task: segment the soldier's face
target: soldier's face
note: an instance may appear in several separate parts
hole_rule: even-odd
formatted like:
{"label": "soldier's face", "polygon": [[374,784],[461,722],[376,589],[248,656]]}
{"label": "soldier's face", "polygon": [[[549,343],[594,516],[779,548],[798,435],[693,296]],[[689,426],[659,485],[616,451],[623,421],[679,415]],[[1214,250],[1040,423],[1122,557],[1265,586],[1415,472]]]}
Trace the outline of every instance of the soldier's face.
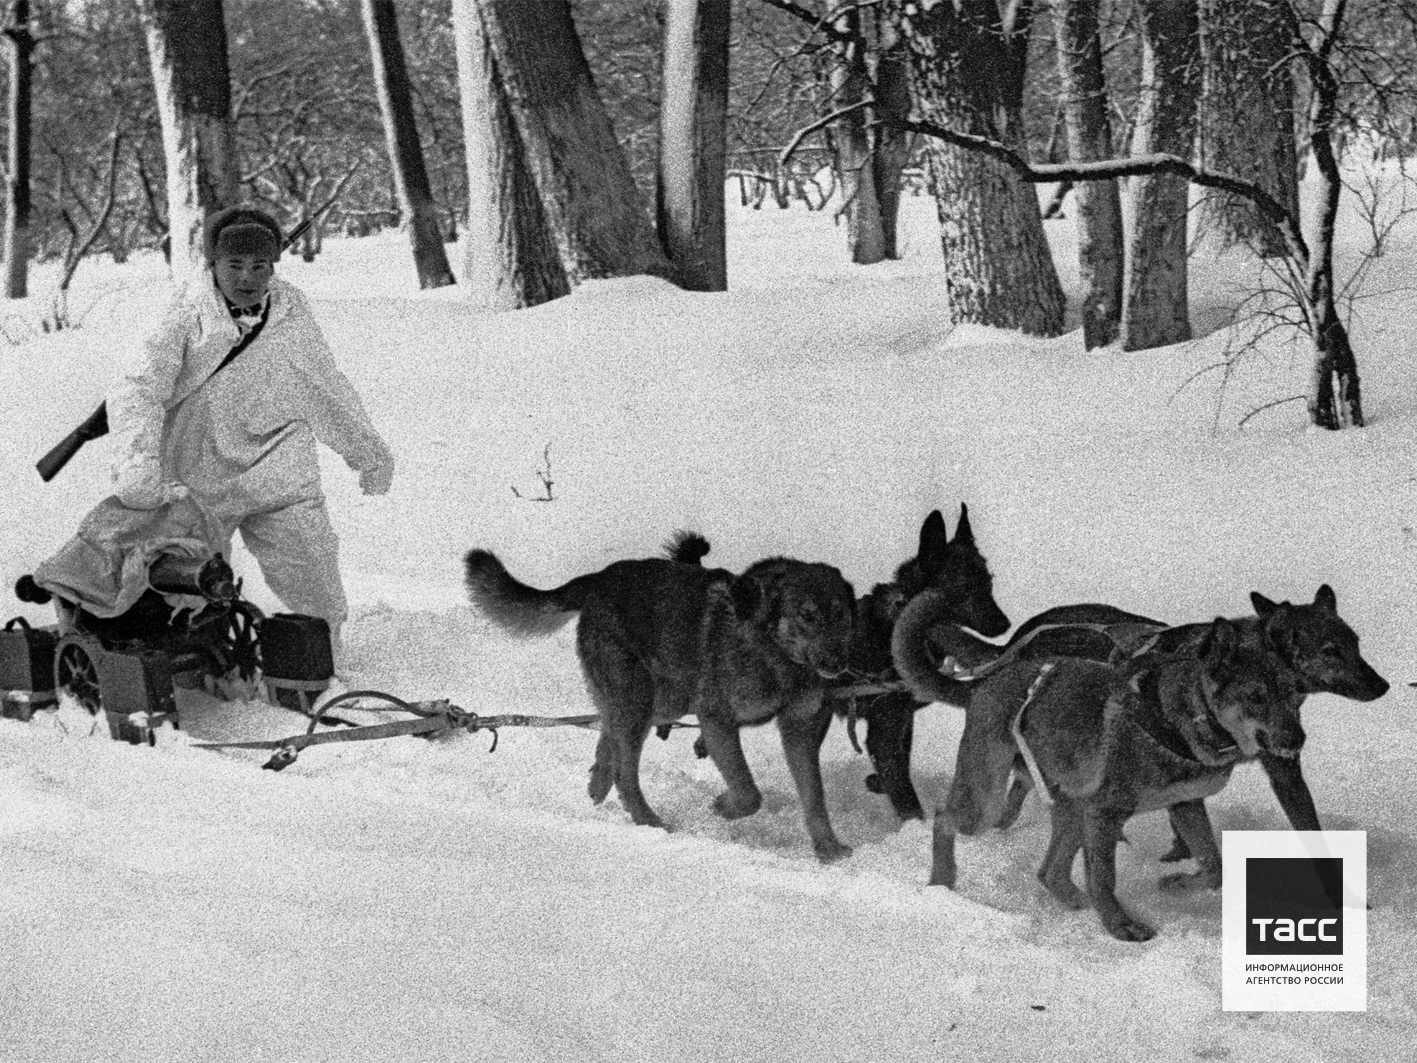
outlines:
{"label": "soldier's face", "polygon": [[222,295],[234,306],[244,308],[258,306],[265,297],[274,269],[273,263],[268,259],[256,256],[222,255],[217,260],[213,268],[216,283]]}

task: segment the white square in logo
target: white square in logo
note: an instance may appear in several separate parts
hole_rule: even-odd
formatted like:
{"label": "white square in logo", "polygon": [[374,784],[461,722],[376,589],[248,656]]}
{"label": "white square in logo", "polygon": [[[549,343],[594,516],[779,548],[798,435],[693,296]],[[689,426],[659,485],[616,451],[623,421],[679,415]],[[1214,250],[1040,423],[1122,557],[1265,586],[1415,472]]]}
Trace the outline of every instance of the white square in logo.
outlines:
{"label": "white square in logo", "polygon": [[1366,1011],[1366,831],[1223,831],[1222,836],[1222,1008],[1226,1011]]}

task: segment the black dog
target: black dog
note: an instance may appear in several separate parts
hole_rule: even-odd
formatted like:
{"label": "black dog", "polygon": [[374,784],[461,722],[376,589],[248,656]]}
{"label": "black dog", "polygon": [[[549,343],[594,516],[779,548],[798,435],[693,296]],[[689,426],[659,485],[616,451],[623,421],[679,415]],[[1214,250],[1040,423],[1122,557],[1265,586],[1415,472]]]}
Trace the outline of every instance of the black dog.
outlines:
{"label": "black dog", "polygon": [[[879,584],[858,602],[849,655],[849,673],[829,686],[827,694],[844,712],[850,700],[840,694],[866,677],[888,683],[896,679],[891,653],[892,628],[905,605],[924,591],[933,590],[947,604],[949,621],[993,638],[1008,630],[1010,622],[993,598],[992,575],[974,540],[966,506],[962,504],[954,538],[949,539],[941,512],[932,510],[921,526],[917,555],[899,565],[891,582]],[[914,712],[924,705],[905,690],[856,697],[856,714],[866,722],[866,747],[875,772],[865,780],[869,790],[886,795],[900,819],[924,819],[923,810],[910,778]],[[669,559],[684,563],[700,563],[709,545],[698,536],[681,536],[667,545]]]}

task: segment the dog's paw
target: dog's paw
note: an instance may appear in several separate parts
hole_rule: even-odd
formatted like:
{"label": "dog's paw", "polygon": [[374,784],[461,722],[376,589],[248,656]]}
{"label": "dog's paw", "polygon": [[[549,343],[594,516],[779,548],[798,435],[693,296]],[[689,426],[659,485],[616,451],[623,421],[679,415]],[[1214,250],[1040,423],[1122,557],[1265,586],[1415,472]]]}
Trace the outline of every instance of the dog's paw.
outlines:
{"label": "dog's paw", "polygon": [[1144,923],[1129,916],[1124,917],[1106,926],[1110,935],[1119,940],[1129,942],[1143,942],[1152,939],[1156,934],[1155,929]]}
{"label": "dog's paw", "polygon": [[645,804],[636,809],[632,803],[628,803],[626,809],[630,814],[631,821],[637,826],[646,826],[669,831],[670,828],[661,817]]}
{"label": "dog's paw", "polygon": [[608,795],[613,784],[613,772],[596,765],[590,769],[590,777],[587,789],[588,794],[593,804],[600,805]]}
{"label": "dog's paw", "polygon": [[713,802],[713,807],[716,813],[721,817],[728,820],[733,820],[753,815],[760,809],[762,802],[761,794],[755,793],[750,795],[736,796],[731,793],[725,792],[717,796]]}
{"label": "dog's paw", "polygon": [[814,842],[814,851],[818,860],[823,863],[829,863],[844,859],[852,855],[853,851],[851,847],[835,839],[831,839],[824,842]]}
{"label": "dog's paw", "polygon": [[1079,910],[1088,906],[1089,902],[1087,895],[1070,880],[1054,883],[1042,880],[1045,887],[1054,900],[1063,907],[1070,910]]}

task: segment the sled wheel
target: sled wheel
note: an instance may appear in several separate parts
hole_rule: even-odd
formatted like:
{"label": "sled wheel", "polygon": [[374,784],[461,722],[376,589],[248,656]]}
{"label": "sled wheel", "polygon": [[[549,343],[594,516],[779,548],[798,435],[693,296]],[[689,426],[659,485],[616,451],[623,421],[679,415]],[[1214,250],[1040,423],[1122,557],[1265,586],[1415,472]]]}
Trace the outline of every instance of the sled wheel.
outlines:
{"label": "sled wheel", "polygon": [[230,665],[235,668],[243,680],[253,680],[259,668],[259,648],[258,625],[263,616],[259,608],[249,603],[238,601],[231,604],[227,625],[226,641],[230,656]]}
{"label": "sled wheel", "polygon": [[96,715],[101,707],[100,688],[95,661],[86,647],[77,641],[66,638],[61,639],[56,651],[55,664],[55,685],[57,689],[70,695],[90,714]]}

